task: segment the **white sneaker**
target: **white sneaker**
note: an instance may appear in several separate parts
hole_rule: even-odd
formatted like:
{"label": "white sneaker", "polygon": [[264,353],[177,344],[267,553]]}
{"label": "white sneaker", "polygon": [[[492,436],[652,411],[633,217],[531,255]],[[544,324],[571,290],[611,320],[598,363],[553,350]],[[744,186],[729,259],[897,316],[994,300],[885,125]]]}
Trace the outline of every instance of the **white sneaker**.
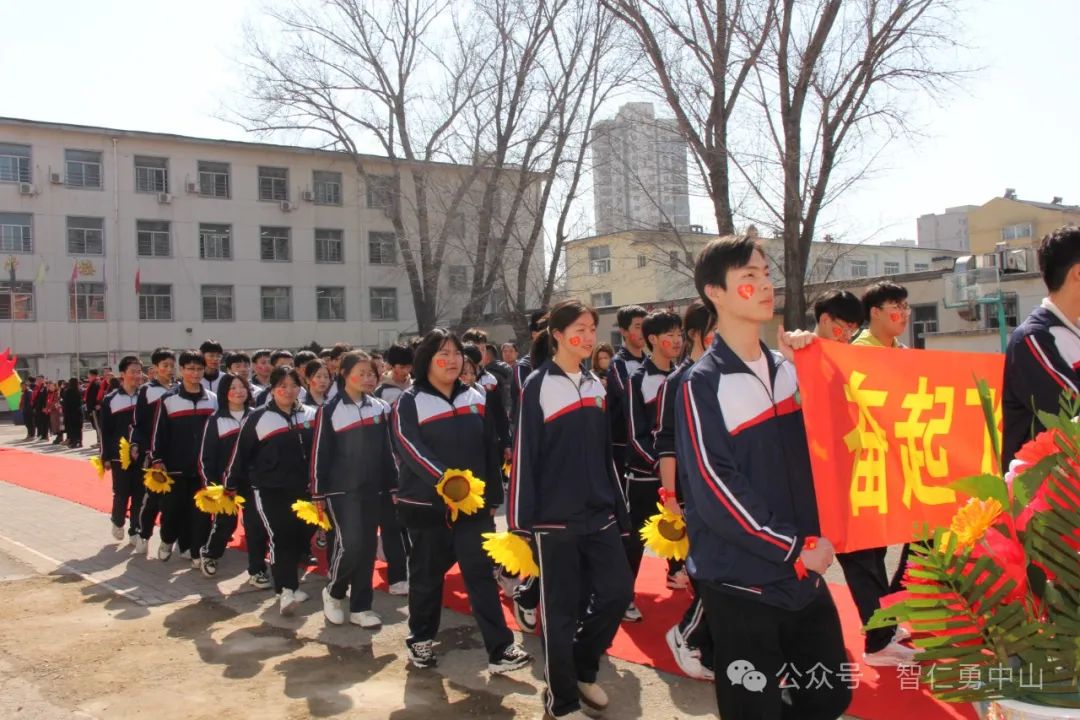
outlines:
{"label": "white sneaker", "polygon": [[160,542],[157,554],[159,560],[163,561],[167,561],[171,558],[173,550],[173,545],[169,543]]}
{"label": "white sneaker", "polygon": [[514,597],[515,591],[520,583],[518,577],[514,576],[510,576],[504,573],[501,568],[496,567],[494,571],[495,578],[504,596],[510,599]]}
{"label": "white sneaker", "polygon": [[680,669],[689,677],[702,680],[714,680],[714,673],[706,668],[701,662],[701,654],[699,649],[688,646],[681,632],[679,626],[675,624],[666,634],[665,638],[675,660]]}
{"label": "white sneaker", "polygon": [[407,579],[402,581],[399,581],[390,585],[388,590],[389,594],[397,596],[406,596],[409,592],[409,585]]}
{"label": "white sneaker", "polygon": [[282,616],[291,616],[299,603],[295,596],[295,591],[288,589],[283,589],[279,596],[279,611]]}
{"label": "white sneaker", "polygon": [[272,587],[272,582],[269,576],[264,570],[253,574],[249,573],[248,584],[260,589],[266,589]]}
{"label": "white sneaker", "polygon": [[322,590],[323,614],[328,622],[335,625],[342,625],[345,621],[344,599],[338,599],[334,598],[330,595],[328,586]]}
{"label": "white sneaker", "polygon": [[609,702],[608,696],[601,686],[595,683],[589,683],[577,682],[580,699],[589,707],[596,710],[603,710],[608,706]]}
{"label": "white sneaker", "polygon": [[370,629],[381,626],[382,622],[381,617],[373,611],[370,610],[350,613],[349,618],[350,623],[360,626],[361,628]]}
{"label": "white sneaker", "polygon": [[111,533],[113,539],[119,541],[123,540],[124,536],[124,530],[122,526],[115,526],[110,519]]}
{"label": "white sneaker", "polygon": [[140,536],[136,536],[134,540],[134,552],[141,554],[146,554],[147,550],[148,542]]}
{"label": "white sneaker", "polygon": [[914,659],[918,651],[895,642],[891,643],[881,650],[876,652],[863,655],[863,660],[867,665],[875,667],[894,667],[915,664]]}
{"label": "white sneaker", "polygon": [[301,603],[306,601],[309,599],[309,595],[302,590],[298,589],[293,591],[294,596],[296,603]]}
{"label": "white sneaker", "polygon": [[642,614],[635,604],[631,603],[625,611],[622,620],[624,622],[641,622],[643,618]]}
{"label": "white sneaker", "polygon": [[179,553],[179,557],[183,558],[184,559],[192,559],[192,555],[190,551],[191,550],[184,550]]}

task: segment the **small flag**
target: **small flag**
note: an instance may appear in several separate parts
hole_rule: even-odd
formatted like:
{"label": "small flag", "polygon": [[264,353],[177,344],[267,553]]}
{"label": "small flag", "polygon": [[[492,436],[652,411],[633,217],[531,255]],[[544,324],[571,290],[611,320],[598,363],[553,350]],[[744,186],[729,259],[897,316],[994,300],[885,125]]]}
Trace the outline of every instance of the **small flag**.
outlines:
{"label": "small flag", "polygon": [[138,295],[141,294],[141,269],[137,267],[134,284],[136,294]]}
{"label": "small flag", "polygon": [[46,274],[48,270],[48,266],[42,258],[39,264],[34,280],[35,285],[40,285],[44,283],[46,278]]}

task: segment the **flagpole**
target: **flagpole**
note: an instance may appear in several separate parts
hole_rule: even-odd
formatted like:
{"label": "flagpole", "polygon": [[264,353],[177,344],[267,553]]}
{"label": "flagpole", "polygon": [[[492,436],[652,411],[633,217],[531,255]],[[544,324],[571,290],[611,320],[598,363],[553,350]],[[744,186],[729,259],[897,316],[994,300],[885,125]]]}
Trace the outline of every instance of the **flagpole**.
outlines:
{"label": "flagpole", "polygon": [[81,334],[79,324],[79,299],[78,284],[77,263],[73,269],[72,278],[72,283],[74,295],[74,307],[75,323],[76,341],[75,345],[76,363],[77,372],[81,371],[81,355],[80,351],[81,345]]}

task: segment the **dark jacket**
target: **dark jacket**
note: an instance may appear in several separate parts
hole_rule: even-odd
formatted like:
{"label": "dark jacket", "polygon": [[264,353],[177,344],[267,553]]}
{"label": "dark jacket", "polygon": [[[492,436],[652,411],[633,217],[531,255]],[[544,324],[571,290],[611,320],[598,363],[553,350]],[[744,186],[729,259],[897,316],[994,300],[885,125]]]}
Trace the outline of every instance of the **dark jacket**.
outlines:
{"label": "dark jacket", "polygon": [[273,402],[252,412],[242,424],[236,446],[225,472],[225,487],[233,491],[248,484],[257,489],[278,489],[296,492],[300,496],[307,496],[312,458],[313,434],[316,411],[309,406],[299,405],[288,413],[282,411]]}
{"label": "dark jacket", "polygon": [[625,346],[621,346],[616,352],[609,367],[607,388],[609,400],[609,418],[611,423],[613,443],[617,445],[626,445],[628,438],[629,382],[630,378],[644,363],[646,357],[637,358],[630,353]]}
{"label": "dark jacket", "polygon": [[511,398],[510,409],[510,414],[511,422],[515,422],[519,414],[519,406],[521,393],[526,380],[533,370],[531,358],[527,353],[517,361],[512,368],[512,373],[510,394]]}
{"label": "dark jacket", "polygon": [[315,421],[313,462],[311,466],[310,491],[313,498],[369,490],[389,492],[395,488],[397,472],[390,444],[391,406],[380,398],[364,395],[359,403],[353,402],[346,392],[340,392],[337,396],[319,409]]}
{"label": "dark jacket", "polygon": [[657,477],[658,456],[654,444],[653,432],[656,424],[659,393],[668,373],[659,368],[648,358],[641,367],[630,376],[627,411],[628,428],[627,432],[630,448],[626,458],[626,469],[636,475],[653,478]]}
{"label": "dark jacket", "polygon": [[484,370],[477,379],[477,383],[485,392],[488,411],[492,416],[500,449],[510,449],[512,445],[508,413],[503,401],[503,391],[496,376]]}
{"label": "dark jacket", "polygon": [[602,384],[592,373],[584,372],[578,385],[550,359],[528,377],[525,385],[515,437],[514,458],[509,486],[508,519],[511,530],[567,530],[580,533],[593,532],[615,521],[623,532],[629,530],[628,508],[613,462],[609,423],[606,411],[606,393]]}
{"label": "dark jacket", "polygon": [[210,417],[205,426],[199,454],[198,473],[203,486],[212,485],[222,485],[224,472],[229,460],[232,456],[243,420],[250,414],[250,410],[245,409],[243,416],[239,421],[229,412],[220,410]]}
{"label": "dark jacket", "polygon": [[690,537],[690,554],[686,565],[692,576],[726,592],[790,610],[804,608],[826,584],[815,574],[801,581],[793,568],[807,535],[817,535],[819,526],[809,456],[794,366],[764,346],[773,387],[767,389],[755,374],[718,336],[709,350],[689,371],[677,394],[676,447],[679,481],[683,486],[686,519]]}
{"label": "dark jacket", "polygon": [[134,418],[135,405],[138,391],[130,395],[124,392],[122,386],[108,393],[101,404],[100,413],[100,430],[101,434],[100,455],[103,462],[119,460],[119,444],[121,438],[129,438]]}
{"label": "dark jacket", "polygon": [[195,393],[188,393],[181,384],[163,395],[158,403],[152,428],[149,452],[151,463],[162,462],[167,472],[196,475],[205,422],[218,410],[217,397],[202,387]]}
{"label": "dark jacket", "polygon": [[137,396],[131,440],[132,444],[141,448],[148,448],[150,443],[150,436],[153,430],[153,425],[158,403],[163,396],[176,386],[166,387],[159,383],[155,378],[140,386],[137,392]]}

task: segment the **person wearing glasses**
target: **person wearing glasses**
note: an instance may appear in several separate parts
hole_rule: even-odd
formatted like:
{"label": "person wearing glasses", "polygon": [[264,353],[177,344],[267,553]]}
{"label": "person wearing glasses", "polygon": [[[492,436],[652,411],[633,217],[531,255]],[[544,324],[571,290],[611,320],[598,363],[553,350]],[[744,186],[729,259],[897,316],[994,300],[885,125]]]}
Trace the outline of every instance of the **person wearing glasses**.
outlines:
{"label": "person wearing glasses", "polygon": [[852,341],[853,345],[901,348],[906,347],[898,338],[906,332],[911,313],[911,308],[907,301],[908,292],[905,287],[889,281],[881,281],[869,287],[863,295],[862,300],[863,307],[868,326]]}
{"label": "person wearing glasses", "polygon": [[859,298],[847,290],[831,290],[819,298],[814,304],[814,313],[816,322],[815,333],[821,339],[850,343],[853,337],[857,335],[864,319],[863,306]]}

